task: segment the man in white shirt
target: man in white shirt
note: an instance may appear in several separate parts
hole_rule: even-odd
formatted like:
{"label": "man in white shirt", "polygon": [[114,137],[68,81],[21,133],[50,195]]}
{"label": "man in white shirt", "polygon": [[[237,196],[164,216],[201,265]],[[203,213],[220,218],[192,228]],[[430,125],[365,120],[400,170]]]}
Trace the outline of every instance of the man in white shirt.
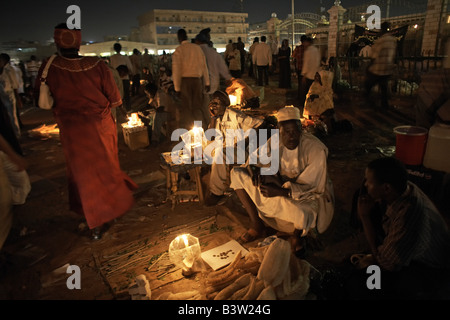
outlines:
{"label": "man in white shirt", "polygon": [[252,56],[252,60],[253,64],[257,66],[258,74],[258,85],[263,87],[263,84],[268,85],[269,81],[268,76],[269,68],[272,64],[272,51],[270,46],[266,42],[266,37],[262,35],[261,39],[261,43],[255,47],[254,53]]}
{"label": "man in white shirt", "polygon": [[30,62],[29,60],[26,64],[26,70],[27,76],[29,79],[30,85],[32,89],[34,89],[36,78],[40,67],[40,63],[36,60],[36,56],[34,55],[33,54],[30,58]]}
{"label": "man in white shirt", "polygon": [[250,47],[249,50],[250,62],[250,66],[248,74],[251,77],[255,77],[256,75],[256,69],[253,64],[252,58],[256,47],[259,43],[259,37],[255,37],[253,43]]}
{"label": "man in white shirt", "polygon": [[209,34],[209,28],[205,32],[201,32],[197,35],[195,39],[195,43],[200,46],[204,54],[206,59],[210,82],[210,91],[205,92],[204,101],[205,107],[208,108],[209,101],[211,100],[213,93],[220,89],[220,79],[222,78],[228,83],[232,77],[224,60],[222,56],[213,48],[209,46],[210,39]]}
{"label": "man in white shirt", "polygon": [[[364,82],[365,90],[365,97],[367,104],[374,108],[378,108],[375,103],[378,99],[381,100],[381,108],[386,111],[389,107],[389,98],[388,81],[393,74],[396,66],[395,62],[395,58],[397,50],[397,39],[389,33],[390,23],[388,22],[382,22],[381,27],[380,36],[374,43],[371,50],[371,63],[367,69],[365,83]],[[371,96],[371,89],[378,84],[380,91],[380,98],[374,99]]]}
{"label": "man in white shirt", "polygon": [[172,56],[172,77],[176,94],[180,96],[183,110],[180,111],[182,120],[184,118],[184,128],[189,130],[193,127],[194,121],[202,121],[202,126],[206,131],[210,117],[209,113],[204,102],[204,90],[209,93],[210,87],[210,80],[205,56],[201,48],[197,45],[187,40],[187,35],[185,29],[178,29],[178,40],[180,44],[176,49]]}
{"label": "man in white shirt", "polygon": [[10,56],[5,53],[0,53],[0,80],[4,89],[5,93],[8,97],[13,110],[8,110],[9,115],[17,138],[19,138],[21,133],[20,127],[19,110],[22,106],[22,102],[19,93],[19,80],[16,71],[10,63]]}
{"label": "man in white shirt", "polygon": [[[206,94],[210,95],[219,90],[220,82],[221,77],[227,81],[231,80],[231,75],[225,62],[221,55],[213,48],[208,45],[208,38],[207,34],[203,33],[199,33],[195,39],[196,44],[198,44],[203,51],[206,59],[210,80],[210,89]],[[207,103],[209,103],[210,97],[209,95],[208,98]]]}
{"label": "man in white shirt", "polygon": [[301,90],[299,99],[300,99],[301,114],[302,114],[306,98],[308,92],[310,87],[314,81],[316,73],[320,70],[320,53],[317,47],[313,45],[313,39],[309,37],[304,41],[305,50],[304,48],[304,53],[302,71],[302,79]]}
{"label": "man in white shirt", "polygon": [[117,53],[110,57],[110,64],[113,68],[117,70],[117,66],[124,65],[128,68],[128,74],[122,74],[121,77],[123,85],[124,95],[123,101],[125,107],[127,111],[131,111],[130,90],[130,83],[129,74],[133,74],[134,70],[131,62],[129,57],[121,54],[122,47],[120,43],[114,43],[114,49]]}
{"label": "man in white shirt", "polygon": [[224,53],[224,58],[226,62],[227,66],[228,66],[229,62],[228,64],[228,56],[233,50],[233,43],[231,39],[229,39],[229,41],[226,46],[226,49]]}
{"label": "man in white shirt", "polygon": [[144,53],[142,56],[142,66],[143,68],[147,67],[150,71],[150,72],[153,76],[154,68],[153,70],[152,58],[149,53],[147,48],[144,49]]}

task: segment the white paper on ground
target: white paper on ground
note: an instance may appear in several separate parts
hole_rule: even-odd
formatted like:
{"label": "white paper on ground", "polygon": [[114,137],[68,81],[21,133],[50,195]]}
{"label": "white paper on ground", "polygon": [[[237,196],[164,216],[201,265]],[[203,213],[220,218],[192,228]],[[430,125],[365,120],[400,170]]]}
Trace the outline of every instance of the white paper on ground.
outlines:
{"label": "white paper on ground", "polygon": [[249,252],[243,247],[235,240],[231,240],[231,241],[219,246],[204,252],[201,255],[202,259],[214,270],[216,270],[227,265],[233,261],[236,255],[240,250],[243,257]]}

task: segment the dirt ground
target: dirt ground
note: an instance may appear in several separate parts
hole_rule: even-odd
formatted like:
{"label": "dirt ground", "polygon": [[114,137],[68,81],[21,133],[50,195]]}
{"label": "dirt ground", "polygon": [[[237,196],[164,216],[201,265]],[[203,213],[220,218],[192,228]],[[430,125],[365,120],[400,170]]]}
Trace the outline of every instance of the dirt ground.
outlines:
{"label": "dirt ground", "polygon": [[[172,210],[171,202],[167,201],[166,178],[161,168],[160,153],[170,151],[168,142],[133,151],[124,143],[123,136],[119,133],[119,157],[122,169],[126,172],[141,186],[135,193],[136,204],[129,212],[115,222],[99,241],[92,240],[82,217],[68,211],[68,200],[65,163],[60,143],[57,139],[42,139],[28,136],[27,131],[41,125],[54,123],[51,112],[28,106],[21,116],[24,127],[21,142],[29,164],[28,172],[32,183],[32,190],[25,204],[14,208],[14,224],[2,253],[9,258],[0,271],[0,299],[56,300],[129,300],[128,287],[137,275],[144,274],[150,279],[153,298],[167,291],[198,289],[203,286],[198,277],[183,280],[180,271],[164,272],[164,261],[170,241],[181,232],[189,232],[199,238],[203,250],[209,249],[235,238],[246,229],[248,220],[236,197],[232,195],[224,206],[203,207],[196,201],[178,203]],[[366,243],[360,233],[349,224],[353,193],[361,183],[365,166],[371,160],[384,155],[393,155],[395,143],[394,126],[414,124],[412,98],[395,98],[391,100],[393,108],[386,112],[378,112],[361,105],[358,92],[337,98],[335,108],[338,120],[347,119],[353,124],[352,132],[319,135],[329,149],[328,170],[334,186],[336,202],[334,218],[330,227],[324,234],[308,238],[307,259],[322,275],[347,262],[350,255],[366,250]],[[277,76],[272,76],[269,86],[265,88],[260,112],[270,112],[286,105],[296,104],[296,86],[289,90],[277,88]],[[65,272],[67,265],[78,265],[81,271],[81,290],[69,290],[65,283],[69,275]],[[208,184],[207,169],[202,171],[204,187]],[[133,100],[135,107],[146,100],[141,97]],[[310,297],[317,299],[325,298],[315,291]],[[182,178],[180,183],[189,186],[193,182]],[[155,261],[159,263],[161,268],[155,271]],[[248,84],[253,85],[254,80],[245,78]],[[446,210],[447,222],[450,215]],[[256,246],[256,241],[248,246]]]}

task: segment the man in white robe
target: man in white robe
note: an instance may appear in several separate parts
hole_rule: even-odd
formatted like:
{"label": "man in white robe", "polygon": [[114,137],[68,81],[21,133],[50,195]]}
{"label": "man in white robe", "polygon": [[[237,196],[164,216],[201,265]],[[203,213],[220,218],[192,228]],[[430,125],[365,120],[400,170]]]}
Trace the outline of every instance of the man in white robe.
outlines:
{"label": "man in white robe", "polygon": [[250,228],[237,240],[241,243],[250,242],[262,236],[266,225],[273,228],[282,233],[290,235],[294,252],[302,249],[300,237],[306,236],[311,229],[315,228],[319,233],[323,233],[330,225],[334,212],[334,196],[333,187],[327,171],[327,161],[328,149],[320,140],[311,134],[302,131],[299,109],[294,107],[286,107],[279,110],[277,115],[280,131],[280,140],[278,150],[271,150],[272,143],[268,141],[266,145],[268,158],[274,161],[271,155],[278,156],[278,173],[274,176],[266,176],[257,174],[261,165],[257,164],[251,171],[246,168],[234,168],[231,173],[231,183],[230,187],[234,189],[250,217]]}
{"label": "man in white robe", "polygon": [[221,200],[226,199],[224,193],[229,186],[229,170],[230,164],[226,164],[226,142],[227,130],[242,130],[244,134],[248,129],[257,129],[263,124],[264,120],[246,115],[241,111],[229,108],[230,102],[228,95],[222,91],[216,91],[212,96],[209,106],[212,117],[209,128],[214,128],[222,134],[223,142],[223,157],[221,163],[217,161],[212,162],[211,166],[210,185],[209,183],[210,194],[206,202],[208,206],[219,204]]}
{"label": "man in white robe", "polygon": [[12,125],[17,138],[19,139],[21,135],[20,121],[19,116],[20,113],[18,111],[22,106],[22,102],[21,98],[19,94],[19,88],[20,86],[19,79],[15,70],[11,64],[9,55],[1,52],[0,57],[0,84],[3,88],[4,92],[8,98],[11,106],[8,110]]}

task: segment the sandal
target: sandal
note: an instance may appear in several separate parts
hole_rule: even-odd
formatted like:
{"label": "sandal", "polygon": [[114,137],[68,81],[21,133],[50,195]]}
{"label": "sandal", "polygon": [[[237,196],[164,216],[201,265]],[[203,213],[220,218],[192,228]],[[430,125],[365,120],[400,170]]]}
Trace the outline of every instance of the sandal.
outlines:
{"label": "sandal", "polygon": [[91,234],[92,240],[96,241],[101,239],[102,235],[102,232],[101,227],[97,227],[93,229],[92,228]]}
{"label": "sandal", "polygon": [[111,223],[106,223],[102,225],[91,230],[91,236],[92,240],[96,241],[101,239],[106,232],[110,229],[112,223],[110,222]]}
{"label": "sandal", "polygon": [[241,235],[237,240],[238,243],[242,245],[253,241],[259,238],[259,233],[256,231],[252,229],[249,229]]}

